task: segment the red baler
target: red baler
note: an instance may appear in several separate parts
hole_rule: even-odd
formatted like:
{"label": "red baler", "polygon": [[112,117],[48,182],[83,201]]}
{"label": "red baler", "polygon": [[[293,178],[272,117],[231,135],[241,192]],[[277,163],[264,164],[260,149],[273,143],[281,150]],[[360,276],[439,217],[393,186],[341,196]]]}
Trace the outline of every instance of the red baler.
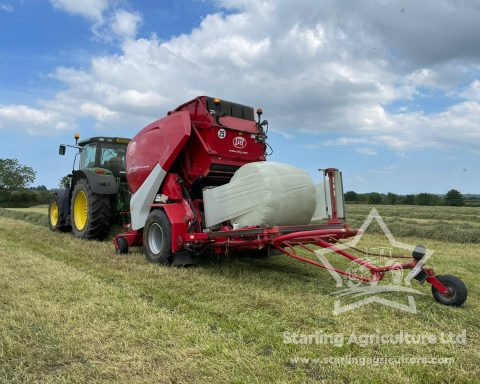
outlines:
{"label": "red baler", "polygon": [[[386,272],[397,269],[415,269],[415,279],[431,283],[434,296],[438,301],[448,305],[460,305],[467,299],[461,293],[464,286],[455,287],[450,280],[443,283],[441,278],[436,279],[432,269],[424,268],[422,260],[424,253],[418,246],[409,261],[382,267],[369,264],[364,260],[335,246],[338,240],[358,235],[359,230],[350,228],[339,220],[337,199],[343,192],[338,188],[337,170],[332,168],[324,170],[329,201],[329,216],[326,223],[291,226],[261,226],[236,228],[228,220],[212,230],[205,228],[202,195],[203,188],[219,186],[228,183],[237,169],[248,163],[266,160],[268,123],[261,120],[262,111],[258,108],[256,121],[254,108],[205,96],[200,96],[182,105],[140,131],[130,142],[127,149],[126,162],[127,179],[132,193],[130,208],[131,223],[126,232],[118,235],[113,240],[118,253],[127,253],[129,247],[143,245],[147,259],[156,263],[180,265],[192,264],[205,252],[221,254],[245,250],[262,253],[275,249],[295,259],[366,282],[380,281]],[[294,247],[313,254],[314,250],[310,245],[327,248],[369,269],[372,275],[368,277],[357,275],[325,265],[316,260],[297,254]]]}

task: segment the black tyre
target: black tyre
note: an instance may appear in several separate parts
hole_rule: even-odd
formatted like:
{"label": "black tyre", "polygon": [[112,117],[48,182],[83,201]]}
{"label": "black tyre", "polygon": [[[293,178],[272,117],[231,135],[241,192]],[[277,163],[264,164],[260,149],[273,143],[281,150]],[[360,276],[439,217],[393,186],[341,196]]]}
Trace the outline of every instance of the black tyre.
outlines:
{"label": "black tyre", "polygon": [[73,232],[77,237],[87,239],[92,239],[103,240],[108,234],[110,229],[111,209],[110,195],[101,195],[93,193],[87,180],[82,178],[75,185],[71,202],[71,224]]}
{"label": "black tyre", "polygon": [[164,211],[160,209],[151,211],[143,229],[143,243],[145,255],[150,262],[168,265],[172,264],[173,256],[171,246],[171,225],[169,220]]}
{"label": "black tyre", "polygon": [[129,246],[128,248],[128,243],[126,239],[122,237],[121,237],[117,239],[117,245],[116,249],[117,253],[122,254],[128,254]]}
{"label": "black tyre", "polygon": [[69,230],[70,226],[65,223],[65,219],[62,215],[60,208],[60,202],[58,196],[54,195],[50,200],[48,210],[48,222],[50,230],[55,231],[59,231],[64,232]]}
{"label": "black tyre", "polygon": [[441,293],[435,288],[432,285],[432,294],[435,300],[440,303],[449,306],[461,306],[466,300],[468,295],[467,288],[463,282],[463,281],[456,277],[451,275],[441,275],[436,277],[449,291],[449,295],[445,295]]}

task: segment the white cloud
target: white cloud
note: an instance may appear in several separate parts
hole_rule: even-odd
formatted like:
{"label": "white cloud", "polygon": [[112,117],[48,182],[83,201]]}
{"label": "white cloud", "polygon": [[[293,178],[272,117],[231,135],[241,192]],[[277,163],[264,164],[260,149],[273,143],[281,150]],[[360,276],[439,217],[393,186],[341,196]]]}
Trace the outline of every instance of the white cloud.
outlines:
{"label": "white cloud", "polygon": [[109,4],[108,0],[50,0],[54,7],[58,9],[62,10],[74,15],[80,15],[87,18],[97,22],[103,22],[103,12],[108,8]]}
{"label": "white cloud", "polygon": [[113,19],[111,27],[113,32],[119,36],[123,38],[132,38],[136,36],[138,28],[143,18],[138,14],[129,12],[124,10],[117,10],[113,16]]}
{"label": "white cloud", "polygon": [[88,19],[92,22],[92,31],[96,38],[104,41],[111,42],[118,38],[121,40],[134,38],[136,36],[138,29],[142,22],[142,18],[140,14],[136,12],[130,12],[123,9],[117,9],[113,6],[117,4],[109,0],[50,0],[53,6],[58,9],[74,15],[82,16]]}
{"label": "white cloud", "polygon": [[381,135],[377,135],[372,138],[372,141],[384,147],[396,150],[402,150],[413,149],[419,147],[426,147],[434,145],[432,141],[425,143],[418,141],[415,137],[415,132],[412,136],[412,131],[408,131],[403,133],[403,138],[395,135],[387,135],[383,134]]}
{"label": "white cloud", "polygon": [[4,106],[0,106],[0,117],[6,121],[11,121],[25,123],[30,123],[37,124],[46,123],[52,121],[53,115],[50,113],[42,110],[36,109],[31,108],[24,105],[8,105]]}
{"label": "white cloud", "polygon": [[356,152],[360,154],[371,156],[377,155],[377,153],[374,149],[367,147],[361,147],[356,149]]}
{"label": "white cloud", "polygon": [[367,143],[369,139],[363,138],[345,137],[345,136],[337,139],[333,139],[325,141],[323,145],[330,146],[339,146],[350,145],[354,144]]}
{"label": "white cloud", "polygon": [[0,3],[0,10],[3,11],[8,12],[10,13],[14,11],[13,5],[9,4]]}
{"label": "white cloud", "polygon": [[88,103],[83,103],[80,107],[80,111],[86,116],[90,116],[95,118],[100,121],[103,121],[116,116],[116,113],[101,105],[93,103],[90,103],[86,102]]}
{"label": "white cloud", "polygon": [[480,80],[476,79],[462,92],[461,92],[460,96],[466,99],[480,101]]}
{"label": "white cloud", "polygon": [[[340,138],[326,141],[324,145],[363,145],[357,150],[375,152],[382,147],[401,152],[416,148],[456,146],[480,149],[480,120],[479,81],[475,78],[480,68],[480,30],[477,25],[480,14],[480,7],[474,3],[453,4],[444,0],[421,2],[406,0],[399,6],[387,4],[381,0],[362,3],[327,0],[317,4],[307,0],[288,2],[241,0],[222,0],[218,3],[232,11],[227,15],[220,13],[209,15],[192,32],[161,41],[156,36],[135,38],[142,18],[138,14],[120,10],[114,11],[110,24],[102,26],[119,37],[121,54],[93,56],[90,66],[84,69],[58,68],[52,76],[66,84],[66,89],[40,105],[47,111],[74,118],[87,115],[96,118],[99,128],[109,125],[122,129],[140,128],[179,104],[197,95],[206,94],[263,108],[272,129],[284,134],[335,132]],[[425,87],[449,95],[458,93],[458,89],[465,83],[471,84],[461,95],[466,100],[441,111],[428,113],[398,109],[401,113],[392,113],[388,107],[389,103],[415,99]],[[52,0],[61,9],[88,17],[95,23],[106,19],[107,2]]]}
{"label": "white cloud", "polygon": [[47,135],[60,130],[66,129],[67,125],[58,114],[53,111],[32,108],[24,105],[0,105],[0,129],[13,129],[19,131],[24,131],[30,134],[38,134]]}

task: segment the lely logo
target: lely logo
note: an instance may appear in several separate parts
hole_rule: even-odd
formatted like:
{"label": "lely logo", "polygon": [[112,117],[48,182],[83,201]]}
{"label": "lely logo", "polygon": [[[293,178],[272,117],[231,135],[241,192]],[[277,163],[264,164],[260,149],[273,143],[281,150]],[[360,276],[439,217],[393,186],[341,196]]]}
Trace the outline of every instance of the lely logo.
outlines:
{"label": "lely logo", "polygon": [[233,139],[233,143],[234,147],[238,149],[242,149],[246,147],[247,143],[247,141],[244,137],[238,136]]}

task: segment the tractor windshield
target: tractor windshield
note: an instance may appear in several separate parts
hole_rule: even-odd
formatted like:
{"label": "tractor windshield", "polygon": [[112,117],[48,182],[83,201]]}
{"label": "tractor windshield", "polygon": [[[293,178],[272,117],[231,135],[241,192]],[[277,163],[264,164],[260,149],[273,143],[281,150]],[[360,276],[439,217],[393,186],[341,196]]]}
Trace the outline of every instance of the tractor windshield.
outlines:
{"label": "tractor windshield", "polygon": [[110,142],[96,142],[87,144],[82,148],[80,165],[80,169],[86,169],[96,167],[108,169],[115,174],[125,173],[125,156],[127,144]]}
{"label": "tractor windshield", "polygon": [[100,167],[108,169],[115,173],[124,172],[125,170],[125,154],[127,145],[123,144],[115,143],[105,142],[100,144],[100,148],[99,159]]}
{"label": "tractor windshield", "polygon": [[97,144],[95,143],[91,143],[93,144],[88,144],[83,147],[81,154],[80,169],[85,169],[93,167],[97,166],[96,165],[96,152]]}

